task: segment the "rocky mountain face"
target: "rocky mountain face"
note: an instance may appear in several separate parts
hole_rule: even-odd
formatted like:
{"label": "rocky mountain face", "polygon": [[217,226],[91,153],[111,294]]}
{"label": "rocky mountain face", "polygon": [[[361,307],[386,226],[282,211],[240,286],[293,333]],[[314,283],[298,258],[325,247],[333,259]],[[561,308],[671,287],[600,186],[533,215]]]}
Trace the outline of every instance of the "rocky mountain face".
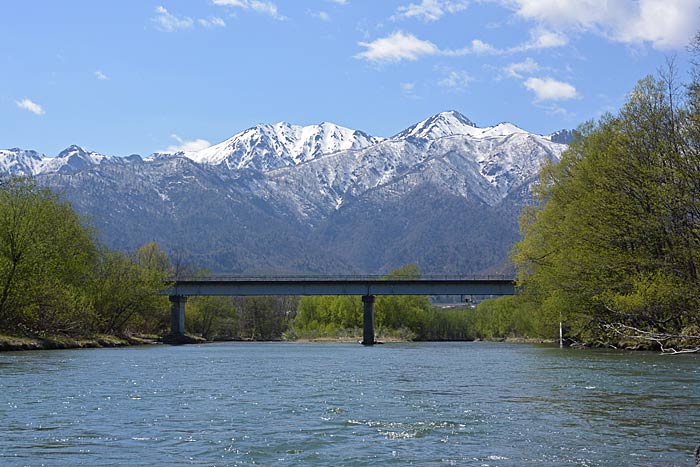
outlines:
{"label": "rocky mountain face", "polygon": [[557,159],[565,148],[566,132],[547,136],[531,134],[507,122],[482,129],[455,111],[439,113],[387,139],[326,123],[305,128],[284,123],[252,127],[219,144],[197,152],[120,157],[102,155],[72,146],[53,158],[21,149],[0,150],[0,174],[34,176],[39,183],[58,190],[95,224],[109,247],[132,251],[147,241],[156,241],[183,261],[218,272],[258,274],[295,272],[348,274],[359,273],[383,273],[409,263],[417,263],[423,272],[437,274],[498,272],[505,266],[508,252],[518,237],[517,219],[522,206],[531,201],[530,191],[543,161]]}

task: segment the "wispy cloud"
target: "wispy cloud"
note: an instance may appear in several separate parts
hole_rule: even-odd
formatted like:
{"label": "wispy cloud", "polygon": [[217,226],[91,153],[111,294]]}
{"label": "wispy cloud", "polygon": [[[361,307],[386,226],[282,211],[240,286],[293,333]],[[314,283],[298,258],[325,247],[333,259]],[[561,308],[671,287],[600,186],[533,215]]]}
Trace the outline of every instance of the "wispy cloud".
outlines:
{"label": "wispy cloud", "polygon": [[507,76],[515,78],[521,78],[525,75],[535,73],[541,69],[540,65],[535,61],[529,57],[523,61],[509,64],[503,70]]}
{"label": "wispy cloud", "polygon": [[161,152],[173,153],[180,152],[193,152],[205,149],[211,146],[210,142],[204,139],[185,140],[176,134],[171,134],[170,137],[175,140],[179,144],[168,146],[166,150]]}
{"label": "wispy cloud", "polygon": [[579,97],[579,95],[575,87],[568,83],[556,80],[552,78],[543,78],[530,77],[523,83],[526,88],[535,93],[536,99],[539,101],[561,101],[575,99]]}
{"label": "wispy cloud", "polygon": [[323,11],[320,11],[316,12],[309,12],[309,15],[320,20],[325,22],[329,22],[331,19],[330,15],[327,12]]}
{"label": "wispy cloud", "polygon": [[212,0],[213,4],[220,6],[224,6],[233,8],[237,8],[245,10],[250,10],[267,15],[278,20],[286,20],[286,17],[280,14],[277,5],[271,1],[261,0]]}
{"label": "wispy cloud", "polygon": [[695,33],[700,22],[700,11],[697,0],[619,0],[615,1],[603,0],[500,0],[501,4],[515,10],[518,15],[525,19],[532,20],[564,34],[586,32],[601,35],[612,41],[630,44],[650,43],[654,48],[663,49],[684,47]]}
{"label": "wispy cloud", "polygon": [[419,98],[416,93],[416,83],[414,82],[402,82],[404,83],[400,83],[401,92],[405,97],[413,99],[417,99]]}
{"label": "wispy cloud", "polygon": [[424,0],[416,4],[412,3],[406,6],[402,6],[397,9],[397,13],[391,18],[395,20],[399,19],[414,18],[427,22],[431,22],[439,20],[444,15],[450,13],[455,13],[464,10],[468,7],[469,2],[465,0]]}
{"label": "wispy cloud", "polygon": [[470,45],[459,49],[442,49],[431,41],[419,39],[414,34],[397,31],[388,36],[369,42],[361,42],[357,44],[367,49],[354,57],[376,63],[398,62],[404,60],[413,61],[425,56],[452,56],[500,54],[507,52],[498,49],[487,43],[477,39],[473,40]]}
{"label": "wispy cloud", "polygon": [[165,32],[172,32],[181,29],[186,29],[191,28],[194,24],[194,19],[187,17],[179,17],[169,12],[163,5],[155,7],[156,15],[152,20],[158,29]]}
{"label": "wispy cloud", "polygon": [[477,39],[473,40],[470,47],[452,52],[459,54],[465,54],[470,53],[480,55],[505,55],[519,53],[534,50],[561,47],[568,44],[568,38],[562,34],[538,27],[530,31],[530,40],[508,48],[498,48],[490,44]]}
{"label": "wispy cloud", "polygon": [[474,82],[474,77],[466,71],[462,70],[455,70],[447,68],[443,68],[442,70],[444,77],[436,83],[441,87],[459,91],[466,89],[473,80]]}
{"label": "wispy cloud", "polygon": [[502,52],[496,48],[490,44],[489,44],[478,39],[474,39],[476,40],[472,40],[470,52],[479,55],[484,55],[499,54]]}
{"label": "wispy cloud", "polygon": [[336,4],[341,5],[345,5],[347,4],[347,0],[327,0],[329,1]]}
{"label": "wispy cloud", "polygon": [[206,28],[225,27],[226,25],[225,21],[221,17],[212,16],[206,19],[202,18],[197,20],[200,25]]}
{"label": "wispy cloud", "polygon": [[513,54],[538,49],[565,46],[568,42],[566,37],[557,33],[542,29],[532,30],[530,40],[517,46],[501,49],[479,39],[475,39],[467,46],[457,49],[442,49],[431,41],[419,39],[415,35],[401,31],[396,31],[385,37],[368,42],[360,42],[357,44],[367,49],[354,57],[376,63],[382,63],[399,62],[403,60],[413,61],[426,56],[501,55]]}
{"label": "wispy cloud", "polygon": [[105,81],[110,79],[108,75],[107,75],[103,72],[100,70],[98,70],[94,72],[95,77],[99,80]]}
{"label": "wispy cloud", "polygon": [[19,101],[16,101],[16,105],[20,108],[40,116],[45,114],[45,110],[38,104],[27,98],[25,98]]}

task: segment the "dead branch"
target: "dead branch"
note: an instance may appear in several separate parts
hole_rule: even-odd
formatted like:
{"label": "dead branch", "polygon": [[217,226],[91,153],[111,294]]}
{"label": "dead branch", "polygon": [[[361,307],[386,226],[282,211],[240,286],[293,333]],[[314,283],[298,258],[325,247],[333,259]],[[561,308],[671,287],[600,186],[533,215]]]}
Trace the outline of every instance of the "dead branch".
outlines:
{"label": "dead branch", "polygon": [[667,347],[668,341],[673,340],[696,341],[700,342],[700,335],[675,334],[647,331],[621,323],[605,323],[601,325],[603,329],[613,332],[625,338],[632,339],[642,340],[656,343],[659,347],[663,355],[673,355],[685,353],[693,353],[700,352],[700,346],[678,349],[671,347]]}

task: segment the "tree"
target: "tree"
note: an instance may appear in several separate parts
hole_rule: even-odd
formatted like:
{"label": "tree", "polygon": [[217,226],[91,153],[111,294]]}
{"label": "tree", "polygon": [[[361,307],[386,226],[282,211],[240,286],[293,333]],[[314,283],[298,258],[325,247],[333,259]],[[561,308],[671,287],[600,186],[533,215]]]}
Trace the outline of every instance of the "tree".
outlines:
{"label": "tree", "polygon": [[540,303],[542,310],[550,316],[561,313],[579,339],[586,341],[617,342],[620,337],[609,332],[611,323],[619,323],[639,329],[670,333],[698,324],[700,304],[698,273],[700,265],[700,158],[698,151],[699,112],[691,89],[684,97],[678,90],[672,66],[659,77],[647,77],[639,82],[618,115],[607,115],[598,122],[585,124],[579,131],[581,135],[562,156],[561,161],[544,166],[537,192],[541,204],[525,211],[521,221],[523,240],[517,244],[513,255],[523,290]]}
{"label": "tree", "polygon": [[27,332],[69,332],[89,326],[93,316],[91,305],[84,293],[84,284],[89,282],[91,270],[96,254],[96,248],[92,232],[66,202],[60,201],[58,197],[47,189],[38,188],[32,181],[24,179],[3,180],[0,186],[0,329]]}
{"label": "tree", "polygon": [[159,295],[166,287],[162,273],[139,265],[134,259],[123,253],[107,251],[103,251],[95,269],[95,278],[92,284],[93,299],[99,318],[98,330],[103,333],[116,334],[126,334],[132,332],[163,332],[167,326],[169,305],[167,297]]}

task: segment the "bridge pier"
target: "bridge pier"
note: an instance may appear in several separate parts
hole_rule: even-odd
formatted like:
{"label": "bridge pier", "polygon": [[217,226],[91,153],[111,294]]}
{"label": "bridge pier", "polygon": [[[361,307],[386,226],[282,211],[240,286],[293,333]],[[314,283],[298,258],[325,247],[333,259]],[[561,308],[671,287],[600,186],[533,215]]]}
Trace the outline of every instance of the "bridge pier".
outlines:
{"label": "bridge pier", "polygon": [[363,309],[363,336],[362,345],[375,345],[374,315],[374,309],[375,295],[362,295]]}
{"label": "bridge pier", "polygon": [[185,305],[187,300],[187,296],[179,295],[172,295],[168,297],[171,304],[171,329],[170,334],[164,337],[163,341],[164,343],[176,345],[190,342],[185,333]]}

